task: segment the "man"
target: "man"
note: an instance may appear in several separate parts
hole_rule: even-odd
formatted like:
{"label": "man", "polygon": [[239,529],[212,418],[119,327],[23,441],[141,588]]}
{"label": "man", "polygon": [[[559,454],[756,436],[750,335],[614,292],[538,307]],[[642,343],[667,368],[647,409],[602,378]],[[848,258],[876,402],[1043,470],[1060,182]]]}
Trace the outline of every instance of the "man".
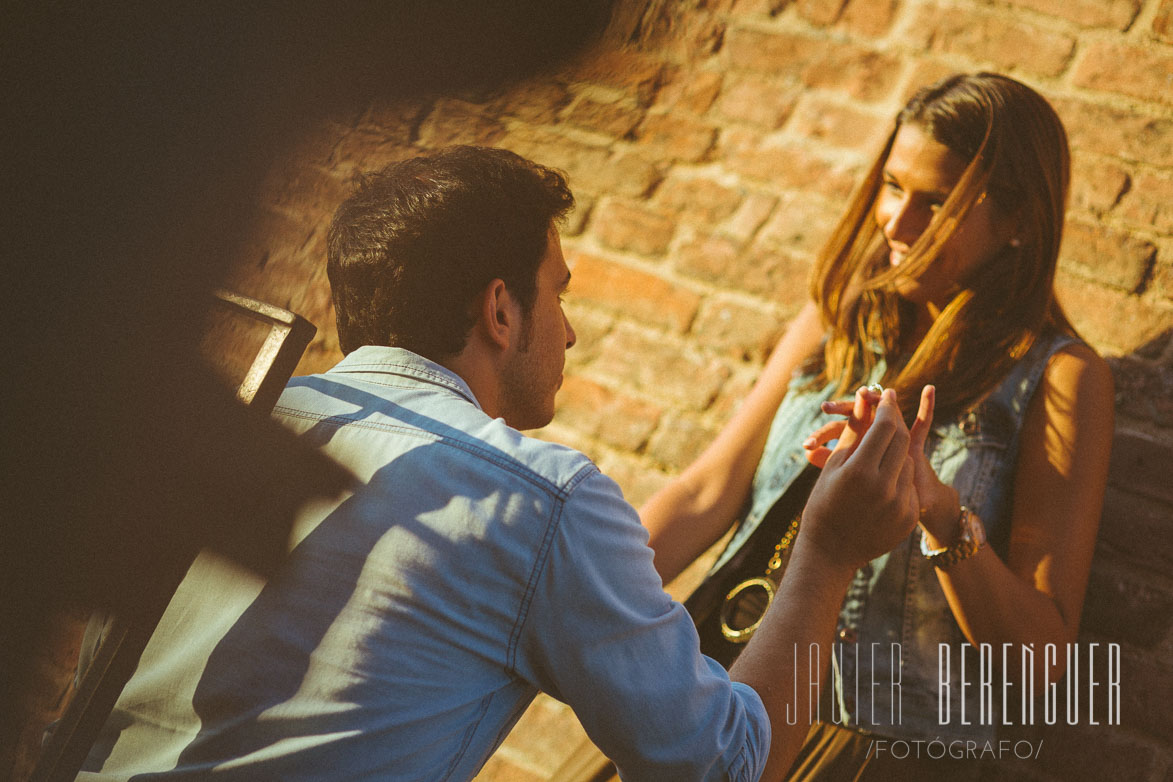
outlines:
{"label": "man", "polygon": [[185,580],[87,763],[82,779],[472,779],[540,689],[571,705],[592,738],[629,780],[757,779],[765,768],[783,771],[806,732],[807,681],[822,674],[804,667],[811,644],[829,646],[838,607],[854,569],[906,536],[916,518],[908,435],[890,393],[855,451],[834,453],[814,494],[785,579],[793,600],[777,601],[730,675],[700,653],[690,617],[661,588],[643,526],[616,486],[579,452],[519,434],[550,422],[567,350],[576,340],[560,301],[570,279],[555,226],[574,201],[561,175],[504,151],[459,146],[398,163],[365,178],[336,214],[328,239],[329,271],[344,359],[327,373],[292,380],[274,413],[278,419],[356,474],[361,487],[340,500],[304,509],[287,566],[267,584],[203,557]]}

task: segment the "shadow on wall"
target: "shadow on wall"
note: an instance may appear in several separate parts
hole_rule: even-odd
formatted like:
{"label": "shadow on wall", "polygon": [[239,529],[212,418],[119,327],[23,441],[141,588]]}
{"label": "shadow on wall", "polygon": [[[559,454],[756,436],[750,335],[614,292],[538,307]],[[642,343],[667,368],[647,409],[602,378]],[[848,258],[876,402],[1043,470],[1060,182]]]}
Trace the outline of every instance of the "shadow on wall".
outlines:
{"label": "shadow on wall", "polygon": [[341,14],[331,3],[130,3],[86,5],[20,4],[4,10],[0,67],[7,111],[4,202],[0,222],[9,263],[2,295],[6,397],[2,415],[4,536],[0,554],[0,778],[13,769],[16,738],[40,693],[30,691],[38,652],[50,642],[55,609],[62,606],[134,608],[166,550],[208,544],[264,573],[282,556],[293,511],[309,496],[337,493],[345,475],[266,420],[245,412],[196,357],[207,292],[220,282],[273,147],[306,124],[381,97],[503,83],[556,64],[600,36],[610,18],[611,3],[594,0],[483,2],[476,0],[352,4]]}
{"label": "shadow on wall", "polygon": [[[1164,779],[1172,761],[1165,746],[1173,730],[1173,620],[1173,558],[1173,441],[1169,430],[1173,425],[1173,328],[1124,356],[1111,358],[1120,402],[1104,509],[1081,622],[1079,666],[1058,685],[1053,725],[1046,725],[1045,701],[1037,701],[1034,726],[1011,731],[1010,738],[1042,743],[1037,760],[1001,763],[993,767],[997,779],[1039,779],[1038,770],[1055,780]],[[1119,724],[1111,724],[1109,717],[1112,643],[1119,652]],[[1079,700],[1071,703],[1067,685]],[[1076,724],[1068,724],[1068,706]]]}

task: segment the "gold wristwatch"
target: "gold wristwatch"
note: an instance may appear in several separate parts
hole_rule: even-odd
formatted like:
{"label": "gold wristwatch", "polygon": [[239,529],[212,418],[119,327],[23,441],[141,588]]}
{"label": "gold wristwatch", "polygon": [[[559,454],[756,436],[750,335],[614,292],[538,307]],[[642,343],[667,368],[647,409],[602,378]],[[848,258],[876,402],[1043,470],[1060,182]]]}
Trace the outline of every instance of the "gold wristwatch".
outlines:
{"label": "gold wristwatch", "polygon": [[957,541],[948,547],[937,549],[929,549],[926,535],[922,531],[920,545],[922,555],[936,568],[947,569],[955,564],[976,554],[986,543],[985,527],[977,515],[962,504],[960,511],[958,523],[960,529],[960,535]]}

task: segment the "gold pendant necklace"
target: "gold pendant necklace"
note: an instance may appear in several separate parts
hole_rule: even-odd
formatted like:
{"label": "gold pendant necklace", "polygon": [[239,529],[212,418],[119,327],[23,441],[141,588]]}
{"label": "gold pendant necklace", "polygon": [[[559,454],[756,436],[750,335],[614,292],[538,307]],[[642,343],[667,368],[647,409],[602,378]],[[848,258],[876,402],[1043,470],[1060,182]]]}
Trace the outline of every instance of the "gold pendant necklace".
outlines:
{"label": "gold pendant necklace", "polygon": [[776,581],[772,576],[781,569],[787,559],[794,540],[798,532],[801,516],[797,515],[791,522],[785,533],[776,545],[763,576],[748,579],[736,585],[726,596],[720,608],[720,626],[723,637],[732,643],[743,644],[748,642],[760,624],[777,591],[777,584],[781,577],[780,572]]}

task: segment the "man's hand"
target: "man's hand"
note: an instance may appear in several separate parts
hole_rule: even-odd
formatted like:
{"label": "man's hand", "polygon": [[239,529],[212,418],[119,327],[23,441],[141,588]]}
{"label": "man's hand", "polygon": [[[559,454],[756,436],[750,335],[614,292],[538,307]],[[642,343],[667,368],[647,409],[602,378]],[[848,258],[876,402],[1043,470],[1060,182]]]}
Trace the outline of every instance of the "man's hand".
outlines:
{"label": "man's hand", "polygon": [[[922,390],[917,416],[911,431],[910,453],[915,463],[914,485],[920,501],[919,515],[920,523],[929,534],[934,536],[933,541],[950,541],[950,536],[955,533],[956,522],[959,512],[959,499],[957,491],[939,480],[925,454],[924,445],[933,420],[935,405],[935,386],[927,385]],[[832,440],[838,440],[835,450],[845,449],[849,452],[867,427],[879,395],[861,387],[855,399],[824,403],[822,408],[825,413],[848,416],[845,420],[834,421],[819,428],[803,443],[808,461],[822,468],[833,451],[826,445]]]}
{"label": "man's hand", "polygon": [[917,521],[920,505],[915,485],[916,464],[909,447],[922,448],[928,427],[918,418],[915,439],[903,422],[894,390],[884,391],[872,416],[866,391],[857,395],[853,409],[856,427],[849,429],[849,422],[837,422],[841,442],[824,458],[824,470],[813,490],[804,512],[800,539],[815,547],[829,563],[854,570],[894,547],[909,534]]}

